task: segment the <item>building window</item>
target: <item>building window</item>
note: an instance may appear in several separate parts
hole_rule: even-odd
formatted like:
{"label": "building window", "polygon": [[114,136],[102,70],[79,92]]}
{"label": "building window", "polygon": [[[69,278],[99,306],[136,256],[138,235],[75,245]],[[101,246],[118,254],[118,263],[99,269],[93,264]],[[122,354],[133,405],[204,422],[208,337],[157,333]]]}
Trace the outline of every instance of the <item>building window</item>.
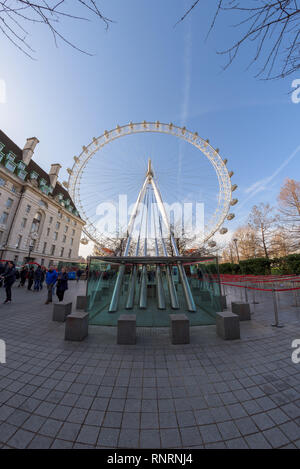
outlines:
{"label": "building window", "polygon": [[60,227],[60,223],[58,221],[56,224],[56,228],[58,231]]}
{"label": "building window", "polygon": [[0,248],[2,246],[3,232],[4,231],[0,231]]}
{"label": "building window", "polygon": [[47,246],[47,242],[44,242],[43,249],[42,253],[45,254]]}
{"label": "building window", "polygon": [[64,235],[63,238],[62,242],[65,243],[66,241],[66,235]]}
{"label": "building window", "polygon": [[68,226],[65,226],[64,232],[67,233],[68,230]]}
{"label": "building window", "polygon": [[18,235],[16,249],[19,249],[21,245],[22,237],[22,235]]}
{"label": "building window", "polygon": [[53,219],[52,215],[49,220],[49,224],[52,224]]}
{"label": "building window", "polygon": [[51,250],[51,255],[53,256],[55,253],[55,245],[52,245]]}
{"label": "building window", "polygon": [[33,220],[31,228],[31,233],[38,233],[39,230],[42,217],[40,213],[38,212],[37,212]]}
{"label": "building window", "polygon": [[47,236],[49,236],[50,232],[50,228],[47,228]]}
{"label": "building window", "polygon": [[0,224],[5,225],[6,225],[8,218],[8,214],[7,212],[3,212],[3,213],[0,218]]}
{"label": "building window", "polygon": [[68,223],[70,223],[70,218],[68,217],[66,218]]}
{"label": "building window", "polygon": [[13,199],[9,198],[8,197],[6,204],[6,208],[10,208],[11,207],[13,203]]}
{"label": "building window", "polygon": [[62,216],[62,212],[59,212],[58,214],[58,218],[60,218],[61,220]]}
{"label": "building window", "polygon": [[75,234],[75,230],[73,228],[72,232],[72,236],[76,235]]}
{"label": "building window", "polygon": [[71,258],[72,253],[72,249],[70,249],[68,254],[68,258]]}
{"label": "building window", "polygon": [[0,178],[0,186],[5,186],[6,182],[3,178]]}
{"label": "building window", "polygon": [[75,225],[76,227],[77,223],[74,219],[72,223],[74,227]]}
{"label": "building window", "polygon": [[53,239],[54,240],[56,241],[58,238],[58,232],[54,232]]}
{"label": "building window", "polygon": [[60,255],[60,257],[63,257],[64,252],[64,248],[61,248]]}
{"label": "building window", "polygon": [[75,239],[71,238],[70,243],[71,247],[73,244],[74,240]]}
{"label": "building window", "polygon": [[14,185],[12,185],[11,190],[13,193],[17,193],[17,187]]}
{"label": "building window", "polygon": [[41,260],[41,266],[44,266],[45,262],[45,260],[43,257]]}
{"label": "building window", "polygon": [[14,263],[16,264],[18,261],[18,255],[15,255],[14,258]]}
{"label": "building window", "polygon": [[22,219],[21,228],[25,228],[26,227],[27,219],[28,218],[24,218]]}
{"label": "building window", "polygon": [[43,200],[41,199],[39,202],[40,206],[42,206],[44,208],[48,208],[48,207],[47,203]]}
{"label": "building window", "polygon": [[31,209],[31,205],[27,205],[26,209],[26,213],[29,213]]}

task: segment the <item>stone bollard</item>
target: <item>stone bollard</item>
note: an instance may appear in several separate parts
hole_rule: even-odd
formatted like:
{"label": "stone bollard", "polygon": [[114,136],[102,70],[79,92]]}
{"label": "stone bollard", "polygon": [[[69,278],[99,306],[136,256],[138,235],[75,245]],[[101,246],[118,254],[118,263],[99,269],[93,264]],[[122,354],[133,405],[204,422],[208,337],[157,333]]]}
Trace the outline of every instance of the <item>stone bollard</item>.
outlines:
{"label": "stone bollard", "polygon": [[117,326],[117,344],[122,345],[136,345],[136,314],[121,314],[118,319]]}
{"label": "stone bollard", "polygon": [[82,295],[78,295],[76,301],[76,310],[82,310],[86,311],[88,307],[89,301],[90,296]]}
{"label": "stone bollard", "polygon": [[76,341],[81,341],[88,336],[88,319],[89,313],[85,312],[78,311],[71,314],[66,318],[65,333],[65,340]]}
{"label": "stone bollard", "polygon": [[229,340],[240,339],[240,330],[239,317],[231,312],[217,312],[216,315],[216,329],[217,335],[225,340]]}
{"label": "stone bollard", "polygon": [[169,314],[170,322],[170,333],[171,343],[175,345],[178,344],[190,344],[190,323],[188,317],[184,314]]}
{"label": "stone bollard", "polygon": [[232,313],[238,315],[240,321],[242,321],[251,320],[250,307],[249,303],[239,302],[232,302]]}
{"label": "stone bollard", "polygon": [[53,313],[52,320],[55,321],[59,322],[63,322],[65,321],[67,316],[72,313],[72,302],[61,302],[57,303],[54,303],[53,308]]}

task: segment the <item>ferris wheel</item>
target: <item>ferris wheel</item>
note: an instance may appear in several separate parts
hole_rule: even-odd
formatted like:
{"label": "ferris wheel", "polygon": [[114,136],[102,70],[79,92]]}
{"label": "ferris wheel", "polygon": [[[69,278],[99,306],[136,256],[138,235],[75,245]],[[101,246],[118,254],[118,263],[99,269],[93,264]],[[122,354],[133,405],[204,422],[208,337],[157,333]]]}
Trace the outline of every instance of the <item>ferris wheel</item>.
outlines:
{"label": "ferris wheel", "polygon": [[[74,163],[72,168],[68,168],[69,180],[63,183],[68,190],[82,218],[86,223],[83,230],[85,237],[81,240],[82,244],[87,244],[90,239],[98,246],[103,244],[103,233],[99,231],[97,223],[97,204],[105,199],[114,200],[117,193],[127,191],[134,198],[139,189],[139,182],[143,180],[148,157],[158,156],[155,167],[160,166],[156,172],[160,180],[161,193],[171,202],[189,197],[194,198],[199,196],[207,206],[207,213],[205,221],[202,242],[215,246],[213,236],[217,233],[224,234],[229,230],[223,225],[226,220],[232,220],[235,215],[229,209],[239,201],[231,195],[237,189],[237,185],[230,182],[234,171],[227,171],[227,159],[222,159],[218,149],[213,148],[207,140],[200,137],[197,132],[191,132],[184,127],[180,127],[171,123],[145,122],[132,123],[107,131],[97,138],[93,138],[87,146],[83,146],[80,155],[74,157]],[[137,138],[138,145],[134,144],[133,136]],[[167,143],[160,138],[167,138]],[[129,143],[123,144],[119,143],[125,141]]]}

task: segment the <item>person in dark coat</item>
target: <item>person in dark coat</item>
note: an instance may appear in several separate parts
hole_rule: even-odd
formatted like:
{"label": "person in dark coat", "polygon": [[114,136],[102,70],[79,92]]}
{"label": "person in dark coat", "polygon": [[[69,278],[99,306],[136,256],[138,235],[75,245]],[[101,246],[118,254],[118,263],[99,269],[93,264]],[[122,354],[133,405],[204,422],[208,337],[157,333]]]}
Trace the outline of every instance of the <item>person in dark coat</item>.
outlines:
{"label": "person in dark coat", "polygon": [[33,286],[34,276],[34,268],[35,267],[31,266],[28,274],[28,290],[31,290],[32,284]]}
{"label": "person in dark coat", "polygon": [[2,287],[3,281],[2,275],[5,273],[5,264],[2,262],[0,262],[0,287]]}
{"label": "person in dark coat", "polygon": [[68,275],[65,268],[62,268],[60,272],[58,274],[56,292],[57,296],[59,300],[59,302],[62,302],[64,297],[65,292],[68,288]]}
{"label": "person in dark coat", "polygon": [[78,283],[82,275],[83,271],[79,268],[76,273],[77,281]]}
{"label": "person in dark coat", "polygon": [[26,281],[27,276],[28,272],[28,270],[27,266],[23,266],[20,272],[20,282],[18,286],[19,287],[23,287]]}
{"label": "person in dark coat", "polygon": [[41,269],[41,273],[40,288],[42,291],[43,287],[43,283],[45,279],[46,275],[46,268],[43,266]]}
{"label": "person in dark coat", "polygon": [[4,278],[4,286],[6,290],[6,299],[3,303],[10,303],[11,301],[11,288],[16,278],[16,271],[14,263],[11,261],[8,262],[8,267],[4,273],[3,272],[2,278]]}
{"label": "person in dark coat", "polygon": [[42,273],[41,267],[39,266],[38,266],[34,273],[34,291],[39,291],[40,289],[40,285]]}

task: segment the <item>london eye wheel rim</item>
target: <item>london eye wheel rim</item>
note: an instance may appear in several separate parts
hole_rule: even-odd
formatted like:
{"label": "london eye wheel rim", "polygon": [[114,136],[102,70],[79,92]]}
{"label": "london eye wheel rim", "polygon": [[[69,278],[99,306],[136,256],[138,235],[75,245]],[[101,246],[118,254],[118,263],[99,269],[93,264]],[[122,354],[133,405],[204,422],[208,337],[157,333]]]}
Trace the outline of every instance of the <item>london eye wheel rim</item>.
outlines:
{"label": "london eye wheel rim", "polygon": [[232,194],[231,176],[227,168],[218,151],[211,146],[208,141],[199,136],[196,132],[192,132],[183,127],[177,126],[171,123],[167,124],[158,122],[145,122],[130,123],[105,132],[98,137],[93,139],[87,146],[83,146],[80,155],[74,157],[74,163],[72,168],[68,169],[69,175],[67,186],[71,197],[82,218],[86,223],[83,230],[84,234],[96,244],[100,244],[97,231],[94,225],[87,216],[80,197],[80,180],[84,170],[90,160],[105,146],[115,140],[132,134],[143,133],[154,133],[167,134],[181,139],[189,143],[198,149],[209,161],[212,165],[216,173],[219,185],[219,189],[218,204],[210,223],[212,227],[204,236],[202,242],[205,243],[221,228],[228,215],[231,206]]}

